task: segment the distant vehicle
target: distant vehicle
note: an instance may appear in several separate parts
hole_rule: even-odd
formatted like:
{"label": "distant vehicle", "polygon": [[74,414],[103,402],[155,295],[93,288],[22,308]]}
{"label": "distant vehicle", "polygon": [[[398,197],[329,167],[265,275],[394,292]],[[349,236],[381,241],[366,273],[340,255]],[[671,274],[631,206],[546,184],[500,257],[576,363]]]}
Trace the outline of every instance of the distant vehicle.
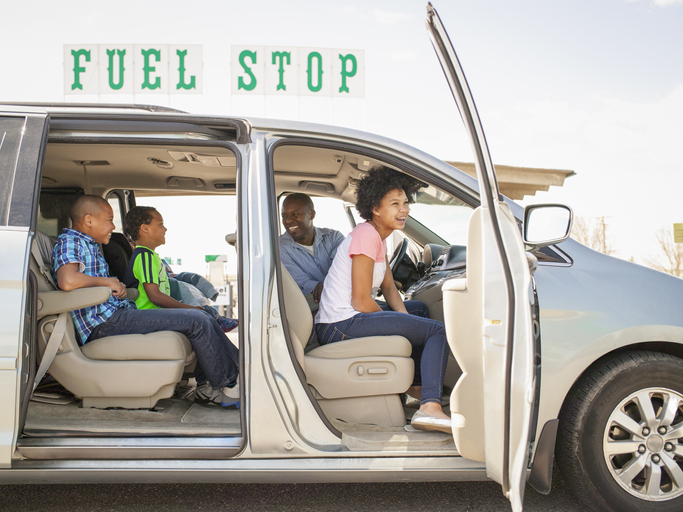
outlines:
{"label": "distant vehicle", "polygon": [[[526,481],[542,492],[550,491],[554,453],[563,473],[580,498],[593,510],[683,510],[683,281],[591,250],[568,238],[571,210],[558,204],[523,208],[500,195],[483,132],[464,75],[435,10],[428,6],[428,28],[474,147],[477,181],[442,161],[401,143],[355,130],[284,121],[191,115],[160,106],[0,104],[0,389],[0,482],[248,482],[447,481],[491,478],[500,483],[514,510],[521,510]],[[242,409],[209,408],[183,398],[183,375],[194,366],[194,355],[181,335],[116,336],[79,346],[68,311],[107,300],[109,289],[57,291],[49,276],[50,240],[68,226],[68,205],[83,192],[106,197],[119,218],[147,196],[171,196],[180,210],[187,197],[237,197],[237,209],[224,214],[237,219],[238,301]],[[406,297],[426,301],[433,317],[445,321],[452,354],[446,377],[454,435],[411,430],[400,397],[413,380],[412,361],[401,348],[378,337],[323,346],[308,341],[313,322],[304,297],[280,263],[278,198],[294,190],[338,201],[339,213],[353,223],[354,182],[379,163],[425,181],[401,238],[394,240],[391,268]],[[111,268],[125,260],[125,238],[122,232],[103,248]],[[49,364],[49,375],[33,394],[39,363]],[[205,223],[200,211],[187,210],[187,217]]]}

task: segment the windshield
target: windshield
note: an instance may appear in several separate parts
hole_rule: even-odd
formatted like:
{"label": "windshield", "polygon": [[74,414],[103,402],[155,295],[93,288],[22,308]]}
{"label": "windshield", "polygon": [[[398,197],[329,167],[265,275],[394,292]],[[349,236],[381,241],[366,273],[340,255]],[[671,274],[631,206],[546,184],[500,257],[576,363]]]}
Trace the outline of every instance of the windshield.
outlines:
{"label": "windshield", "polygon": [[445,240],[451,245],[467,245],[467,239],[469,220],[472,213],[472,208],[454,196],[430,186],[418,192],[415,203],[411,205],[410,216]]}

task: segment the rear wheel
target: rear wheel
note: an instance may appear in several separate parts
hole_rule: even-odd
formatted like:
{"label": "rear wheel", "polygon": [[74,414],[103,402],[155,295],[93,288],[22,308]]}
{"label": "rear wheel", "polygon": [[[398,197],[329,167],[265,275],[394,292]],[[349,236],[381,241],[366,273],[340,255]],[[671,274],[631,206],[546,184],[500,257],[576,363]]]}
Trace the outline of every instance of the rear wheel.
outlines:
{"label": "rear wheel", "polygon": [[611,512],[631,510],[659,512],[683,511],[683,360],[670,355],[652,352],[632,352],[618,355],[601,363],[579,381],[566,401],[560,416],[560,428],[556,452],[558,465],[568,483],[580,499],[591,509]]}

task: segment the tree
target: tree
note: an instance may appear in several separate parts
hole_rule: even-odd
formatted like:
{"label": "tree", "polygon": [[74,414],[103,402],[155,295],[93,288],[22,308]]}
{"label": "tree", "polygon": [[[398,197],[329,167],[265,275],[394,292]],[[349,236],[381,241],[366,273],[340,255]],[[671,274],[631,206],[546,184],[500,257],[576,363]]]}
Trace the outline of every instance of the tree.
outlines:
{"label": "tree", "polygon": [[645,259],[645,264],[653,268],[673,275],[679,277],[683,277],[683,244],[673,242],[673,231],[666,227],[662,227],[656,231],[656,238],[659,246],[663,254],[653,257]]}
{"label": "tree", "polygon": [[572,224],[571,237],[588,247],[608,255],[613,254],[615,249],[611,240],[607,233],[608,228],[604,217],[596,217],[598,218],[589,217],[575,216]]}

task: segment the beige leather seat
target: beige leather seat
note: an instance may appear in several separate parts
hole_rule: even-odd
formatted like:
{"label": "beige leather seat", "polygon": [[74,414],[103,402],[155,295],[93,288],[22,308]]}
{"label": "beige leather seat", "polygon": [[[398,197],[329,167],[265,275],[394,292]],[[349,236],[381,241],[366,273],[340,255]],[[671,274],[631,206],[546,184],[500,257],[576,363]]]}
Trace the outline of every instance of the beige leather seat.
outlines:
{"label": "beige leather seat", "polygon": [[328,418],[339,419],[351,423],[370,423],[385,426],[403,426],[406,422],[399,394],[405,392],[412,383],[414,375],[414,363],[410,357],[412,349],[409,341],[401,336],[380,336],[351,339],[318,347],[304,354],[313,326],[313,319],[304,295],[285,267],[281,265],[286,316],[297,359],[305,373],[307,381],[315,397]]}
{"label": "beige leather seat", "polygon": [[38,342],[41,358],[59,315],[65,312],[67,316],[66,331],[58,351],[49,368],[49,373],[70,392],[81,398],[83,407],[93,407],[102,408],[115,407],[131,409],[154,407],[158,400],[172,396],[176,385],[180,380],[186,367],[190,368],[195,362],[195,355],[188,339],[180,333],[167,331],[144,335],[131,335],[113,336],[99,339],[82,346],[78,343],[69,311],[101,303],[109,298],[110,290],[105,287],[79,289],[67,292],[58,290],[44,275],[49,269],[53,244],[48,235],[38,232],[33,242],[39,251],[44,265],[42,269],[34,254],[31,258],[31,268],[38,280]]}

